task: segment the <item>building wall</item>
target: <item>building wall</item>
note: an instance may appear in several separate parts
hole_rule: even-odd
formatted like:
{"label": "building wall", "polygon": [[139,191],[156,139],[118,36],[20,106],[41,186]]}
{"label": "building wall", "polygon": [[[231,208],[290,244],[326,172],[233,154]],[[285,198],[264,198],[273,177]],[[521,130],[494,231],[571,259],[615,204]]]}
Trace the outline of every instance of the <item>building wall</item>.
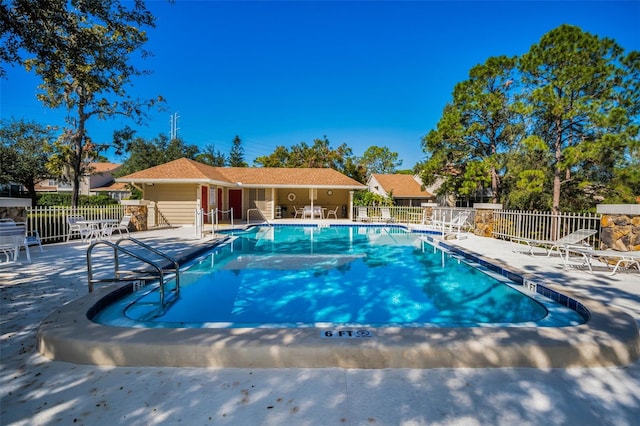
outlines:
{"label": "building wall", "polygon": [[[162,214],[171,224],[193,224],[195,217],[195,210],[198,206],[197,202],[198,198],[198,185],[194,184],[158,184],[151,186],[145,184],[144,199],[154,202],[157,210],[156,215]],[[150,221],[150,225],[155,225],[154,221]]]}

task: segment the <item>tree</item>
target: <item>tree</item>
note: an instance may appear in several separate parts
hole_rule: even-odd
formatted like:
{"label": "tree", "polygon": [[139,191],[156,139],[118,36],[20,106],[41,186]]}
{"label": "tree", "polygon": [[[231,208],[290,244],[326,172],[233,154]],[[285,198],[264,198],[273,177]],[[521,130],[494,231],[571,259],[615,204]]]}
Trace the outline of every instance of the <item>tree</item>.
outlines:
{"label": "tree", "polygon": [[[43,0],[13,0],[7,8],[3,4],[2,16],[3,30],[1,34],[5,47],[1,53],[2,58],[22,63],[28,71],[35,71],[42,80],[37,98],[46,106],[52,108],[66,107],[68,113],[67,127],[58,141],[57,165],[67,165],[68,177],[73,187],[72,205],[78,204],[79,184],[88,164],[86,160],[96,156],[104,146],[93,142],[87,130],[87,121],[91,118],[105,119],[115,116],[125,116],[139,123],[145,118],[144,107],[150,107],[163,99],[159,98],[144,101],[132,98],[125,90],[133,78],[145,73],[129,63],[132,55],[139,50],[143,56],[148,53],[140,50],[147,40],[145,28],[154,26],[154,18],[141,0],[121,4],[118,0],[51,1]],[[21,57],[20,52],[25,52],[26,58]]]}
{"label": "tree", "polygon": [[124,161],[122,166],[117,172],[118,177],[126,175],[175,160],[184,157],[192,159],[196,159],[200,154],[197,146],[185,144],[179,137],[170,141],[166,135],[162,134],[151,140],[147,140],[141,137],[133,137],[135,132],[130,131],[119,131],[114,134],[114,140],[117,140],[120,146],[129,153],[129,157]]}
{"label": "tree", "polygon": [[513,97],[512,92],[514,79],[513,72],[517,59],[504,56],[490,58],[483,64],[475,66],[470,70],[469,79],[456,85],[453,92],[453,100],[445,108],[436,129],[428,133],[423,140],[423,148],[429,157],[422,165],[421,176],[425,184],[430,185],[440,177],[444,177],[445,181],[442,190],[463,195],[471,195],[489,186],[493,203],[499,199],[501,187],[500,179],[504,169],[506,159],[505,155],[513,148],[522,134],[522,127],[519,123],[517,114],[513,107]]}
{"label": "tree", "polygon": [[206,164],[216,167],[224,167],[226,162],[226,158],[224,154],[220,150],[216,150],[215,145],[207,145],[202,152],[195,156],[195,160],[200,162]]}
{"label": "tree", "polygon": [[[575,200],[575,191],[589,186],[590,177],[588,173],[580,175],[579,171],[588,165],[595,165],[589,158],[595,153],[599,159],[611,158],[605,167],[610,170],[630,153],[631,145],[637,141],[638,131],[637,119],[640,99],[637,76],[640,69],[639,52],[631,52],[628,56],[623,56],[623,49],[612,40],[587,33],[575,26],[563,25],[546,34],[518,61],[526,96],[525,101],[533,122],[531,132],[544,141],[551,154],[551,167],[553,175],[552,196],[552,212],[560,212],[562,200]],[[610,180],[610,175],[600,173],[592,177],[604,183]],[[574,190],[563,194],[563,188],[570,184]]]}
{"label": "tree", "polygon": [[247,167],[248,165],[244,160],[244,150],[241,144],[241,140],[237,134],[233,141],[229,156],[229,167]]}
{"label": "tree", "polygon": [[396,173],[397,168],[402,165],[402,160],[398,160],[398,153],[390,151],[388,147],[370,146],[364,153],[360,161],[366,169],[368,175],[373,174],[392,174]]}
{"label": "tree", "polygon": [[309,146],[306,142],[301,142],[293,146],[289,149],[283,146],[277,146],[273,153],[267,156],[262,156],[255,159],[254,164],[265,167],[286,167],[299,168],[303,167],[320,168],[331,168],[340,172],[361,182],[364,180],[364,173],[363,166],[355,161],[352,154],[352,150],[344,143],[339,146],[335,149],[331,148],[329,141],[326,136],[322,139],[315,139],[313,145]]}
{"label": "tree", "polygon": [[289,161],[290,154],[288,149],[283,146],[276,146],[275,150],[270,155],[257,157],[254,161],[255,165],[263,167],[289,167],[290,162]]}
{"label": "tree", "polygon": [[32,206],[36,206],[36,195],[35,186],[39,182],[52,176],[47,168],[53,138],[54,128],[36,123],[23,120],[2,120],[0,128],[0,183],[18,183],[24,186],[29,194],[32,201]]}

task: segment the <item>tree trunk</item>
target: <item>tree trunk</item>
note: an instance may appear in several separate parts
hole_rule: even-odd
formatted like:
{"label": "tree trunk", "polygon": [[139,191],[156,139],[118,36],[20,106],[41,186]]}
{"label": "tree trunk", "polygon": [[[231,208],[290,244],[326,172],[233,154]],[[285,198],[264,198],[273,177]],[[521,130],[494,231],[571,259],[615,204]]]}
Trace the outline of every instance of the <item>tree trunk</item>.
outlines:
{"label": "tree trunk", "polygon": [[555,152],[555,165],[554,169],[553,192],[552,211],[554,215],[558,214],[560,210],[559,205],[560,207],[561,186],[563,172],[561,164],[562,158],[562,136],[561,121],[556,121],[556,139],[554,144]]}
{"label": "tree trunk", "polygon": [[498,175],[496,170],[493,166],[491,169],[491,181],[492,199],[492,203],[497,203],[498,201],[498,194],[499,180]]}
{"label": "tree trunk", "polygon": [[36,207],[37,203],[37,194],[35,188],[35,183],[31,182],[29,184],[25,185],[26,188],[31,200],[31,207]]}

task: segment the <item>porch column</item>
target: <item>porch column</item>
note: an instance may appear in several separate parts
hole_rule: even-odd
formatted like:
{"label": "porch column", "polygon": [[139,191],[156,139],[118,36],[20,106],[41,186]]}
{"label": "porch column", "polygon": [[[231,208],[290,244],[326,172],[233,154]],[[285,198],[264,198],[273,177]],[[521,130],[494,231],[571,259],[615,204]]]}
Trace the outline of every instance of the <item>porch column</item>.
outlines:
{"label": "porch column", "polygon": [[353,220],[353,201],[354,191],[352,190],[350,191],[349,192],[349,196],[348,211],[347,215],[349,220]]}

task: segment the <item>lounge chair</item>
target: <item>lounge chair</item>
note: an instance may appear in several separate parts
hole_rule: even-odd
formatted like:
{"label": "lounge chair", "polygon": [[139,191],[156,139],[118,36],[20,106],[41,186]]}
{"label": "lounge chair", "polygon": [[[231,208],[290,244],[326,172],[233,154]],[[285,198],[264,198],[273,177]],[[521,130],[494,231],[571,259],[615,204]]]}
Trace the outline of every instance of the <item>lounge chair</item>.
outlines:
{"label": "lounge chair", "polygon": [[446,215],[443,215],[440,220],[433,220],[432,223],[436,229],[441,228],[444,233],[448,227],[451,233],[455,227],[456,229],[456,233],[460,233],[461,228],[467,224],[467,221],[471,213],[470,211],[465,210],[457,213],[448,221],[446,219]]}
{"label": "lounge chair", "polygon": [[614,250],[589,250],[578,248],[571,248],[567,250],[582,255],[585,264],[588,268],[590,273],[593,273],[592,263],[592,259],[598,259],[607,265],[608,269],[610,265],[609,259],[616,262],[614,267],[610,275],[615,275],[620,267],[629,268],[635,264],[640,272],[640,251],[630,251],[626,252]]}
{"label": "lounge chair", "polygon": [[366,207],[359,207],[358,209],[358,213],[356,219],[357,221],[366,222],[370,221],[370,219],[368,215],[368,212]]}
{"label": "lounge chair", "polygon": [[128,236],[130,235],[129,230],[129,226],[132,216],[130,215],[124,215],[120,223],[116,223],[111,225],[106,226],[103,231],[103,236],[111,238],[111,237],[116,230],[119,234],[121,238],[124,230]]}
{"label": "lounge chair", "polygon": [[525,245],[532,256],[534,255],[534,248],[537,247],[544,248],[548,257],[555,249],[561,256],[564,249],[568,257],[568,250],[579,248],[586,249],[592,247],[584,241],[591,236],[596,234],[598,230],[584,229],[580,229],[556,240],[542,240],[523,238],[511,238],[512,248],[514,252],[519,252],[515,247]]}
{"label": "lounge chair", "polygon": [[381,208],[381,215],[380,219],[381,221],[386,223],[395,222],[395,218],[392,217],[390,213],[390,209],[388,208]]}
{"label": "lounge chair", "polygon": [[304,212],[304,208],[296,208],[294,205],[294,212],[295,210],[294,218],[298,218],[299,216],[301,219]]}

